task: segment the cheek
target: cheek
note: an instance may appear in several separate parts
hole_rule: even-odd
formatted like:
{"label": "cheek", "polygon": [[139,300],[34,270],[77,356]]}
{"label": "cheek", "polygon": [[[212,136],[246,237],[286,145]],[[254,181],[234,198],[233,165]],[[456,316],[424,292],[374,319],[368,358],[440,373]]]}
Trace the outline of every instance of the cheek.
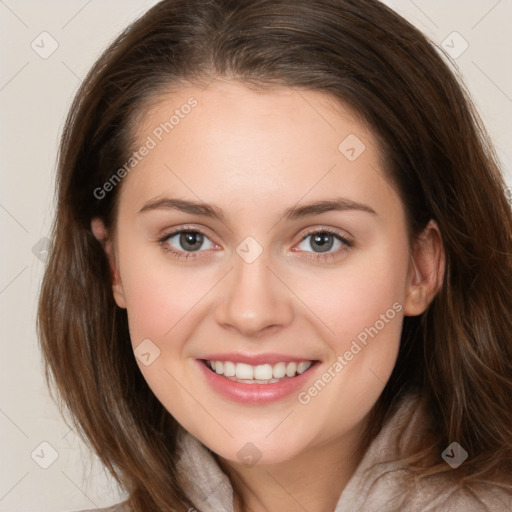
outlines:
{"label": "cheek", "polygon": [[402,327],[404,292],[407,269],[408,251],[406,244],[398,245],[391,243],[387,245],[382,244],[374,251],[369,251],[364,257],[356,258],[340,272],[339,270],[312,283],[299,291],[326,327],[321,334],[331,349],[322,374],[312,387],[305,389],[299,400],[309,415],[326,424],[333,425],[333,434],[339,426],[349,429],[364,417],[380,395],[393,370],[398,352]]}
{"label": "cheek", "polygon": [[[201,269],[191,272],[167,261],[164,253],[155,255],[154,247],[151,253],[135,250],[125,252],[125,264],[122,268],[122,283],[126,301],[132,345],[136,346],[142,340],[147,338],[157,340],[172,339],[179,341],[173,334],[179,331],[183,324],[182,320],[195,308],[213,283],[209,284],[211,280],[211,271],[209,276]],[[176,343],[170,344],[166,343],[165,350],[174,350],[179,347]]]}
{"label": "cheek", "polygon": [[346,265],[331,271],[324,270],[314,278],[302,283],[298,281],[293,285],[297,293],[317,316],[326,328],[322,333],[330,340],[331,347],[338,351],[348,350],[352,340],[358,337],[364,338],[365,330],[375,325],[380,328],[384,320],[386,326],[378,331],[389,332],[390,339],[398,339],[400,334],[400,326],[395,327],[397,322],[391,322],[397,314],[397,309],[402,309],[407,271],[408,250],[406,245],[398,246],[391,244],[379,244],[375,249],[357,257],[346,261]]}
{"label": "cheek", "polygon": [[330,324],[335,333],[328,342],[332,350],[324,363],[322,372],[307,388],[303,389],[298,397],[302,414],[310,423],[314,423],[325,438],[336,437],[341,432],[348,432],[362,422],[381,394],[394,368],[399,349],[403,315],[403,306],[399,301],[391,302],[393,287],[388,283],[378,289],[361,287],[348,299],[344,296],[339,296],[337,315]]}
{"label": "cheek", "polygon": [[[142,374],[155,395],[166,408],[182,420],[186,417],[186,411],[190,409],[190,397],[180,383],[186,382],[187,374],[188,339],[194,334],[194,329],[199,321],[198,317],[204,314],[202,298],[213,285],[212,276],[208,277],[199,269],[195,272],[186,271],[165,261],[165,257],[148,255],[134,251],[125,253],[127,263],[122,272],[122,280],[127,306],[128,319],[131,342]],[[151,352],[151,363],[147,365],[136,355],[143,350],[136,349],[145,346],[144,352]],[[155,353],[159,355],[153,359]]]}

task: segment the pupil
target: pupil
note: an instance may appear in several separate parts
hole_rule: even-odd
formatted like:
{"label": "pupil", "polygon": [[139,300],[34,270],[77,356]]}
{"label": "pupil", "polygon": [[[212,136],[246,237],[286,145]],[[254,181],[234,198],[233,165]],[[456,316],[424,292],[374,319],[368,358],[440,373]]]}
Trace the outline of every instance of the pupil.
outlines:
{"label": "pupil", "polygon": [[193,251],[197,250],[201,247],[203,240],[203,235],[200,233],[195,233],[189,232],[187,233],[182,233],[180,237],[180,243],[183,248],[189,250]]}
{"label": "pupil", "polygon": [[328,251],[332,248],[333,244],[333,239],[332,235],[325,233],[318,233],[314,235],[313,239],[313,243],[319,246],[319,252],[324,252]]}

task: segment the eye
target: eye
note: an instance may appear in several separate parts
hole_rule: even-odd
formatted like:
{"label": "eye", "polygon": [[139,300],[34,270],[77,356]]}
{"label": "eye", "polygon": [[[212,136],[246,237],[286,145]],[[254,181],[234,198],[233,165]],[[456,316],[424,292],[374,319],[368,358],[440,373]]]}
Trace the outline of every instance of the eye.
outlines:
{"label": "eye", "polygon": [[319,256],[308,257],[318,259],[323,259],[335,257],[347,251],[353,246],[353,242],[342,236],[336,232],[325,228],[308,232],[297,246],[300,250],[317,254]]}
{"label": "eye", "polygon": [[[220,248],[207,235],[200,230],[183,227],[165,235],[157,241],[165,251],[171,253],[178,259],[194,259],[202,256],[199,254],[209,249],[213,249]],[[324,228],[310,231],[303,237],[298,245],[298,249],[291,249],[294,251],[301,251],[314,254],[307,257],[311,259],[325,260],[337,257],[346,252],[353,246],[353,242],[334,231]]]}
{"label": "eye", "polygon": [[195,230],[183,228],[167,234],[158,241],[161,244],[165,251],[170,252],[179,258],[189,259],[190,257],[195,258],[199,256],[194,253],[210,249],[217,247],[206,234],[196,229]]}

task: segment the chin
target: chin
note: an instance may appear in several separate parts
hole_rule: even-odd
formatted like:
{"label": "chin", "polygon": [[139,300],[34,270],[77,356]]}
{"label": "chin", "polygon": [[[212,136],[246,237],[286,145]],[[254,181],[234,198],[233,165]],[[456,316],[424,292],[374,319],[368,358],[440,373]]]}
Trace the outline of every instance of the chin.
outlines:
{"label": "chin", "polygon": [[242,436],[231,438],[227,442],[209,443],[203,443],[220,457],[235,464],[241,464],[249,466],[260,465],[270,465],[284,463],[293,459],[299,455],[305,447],[290,443],[284,444],[279,440],[274,440],[266,439],[262,436],[251,439],[246,434]]}

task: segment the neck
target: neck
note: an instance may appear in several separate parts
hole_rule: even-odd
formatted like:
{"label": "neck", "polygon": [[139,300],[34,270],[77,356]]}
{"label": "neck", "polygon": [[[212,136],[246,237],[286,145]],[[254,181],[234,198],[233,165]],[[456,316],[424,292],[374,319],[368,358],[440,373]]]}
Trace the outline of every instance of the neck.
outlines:
{"label": "neck", "polygon": [[234,512],[280,512],[284,510],[291,512],[304,512],[304,510],[314,510],[320,512],[333,512],[343,490],[356,469],[363,455],[361,447],[361,434],[364,426],[359,424],[356,428],[340,437],[318,444],[312,445],[292,459],[276,464],[257,464],[251,467],[216,456],[218,463],[231,480],[234,491]]}

